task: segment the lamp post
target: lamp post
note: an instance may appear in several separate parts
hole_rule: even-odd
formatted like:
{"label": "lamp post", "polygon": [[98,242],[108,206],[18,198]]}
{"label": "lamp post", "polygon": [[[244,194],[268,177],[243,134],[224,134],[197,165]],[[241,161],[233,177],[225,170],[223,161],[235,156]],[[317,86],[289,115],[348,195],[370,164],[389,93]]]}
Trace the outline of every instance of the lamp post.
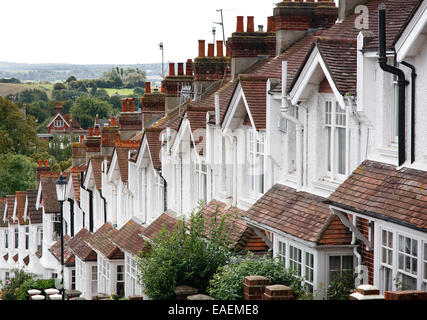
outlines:
{"label": "lamp post", "polygon": [[63,177],[61,172],[61,174],[59,178],[56,182],[56,191],[58,203],[59,201],[61,205],[60,214],[60,227],[61,249],[61,283],[62,289],[61,287],[62,295],[62,300],[65,300],[64,276],[64,246],[63,223],[63,204],[66,198],[67,185],[68,183],[65,177]]}
{"label": "lamp post", "polygon": [[159,44],[159,48],[162,52],[162,77],[164,81],[164,66],[163,68],[164,62],[164,47],[163,42],[160,42]]}

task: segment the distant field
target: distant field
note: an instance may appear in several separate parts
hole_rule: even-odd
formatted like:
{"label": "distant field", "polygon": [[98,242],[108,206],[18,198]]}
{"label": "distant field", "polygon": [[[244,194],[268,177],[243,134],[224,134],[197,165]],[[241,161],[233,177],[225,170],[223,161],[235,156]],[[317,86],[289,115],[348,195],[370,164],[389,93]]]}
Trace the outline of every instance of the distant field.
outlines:
{"label": "distant field", "polygon": [[121,89],[107,88],[105,89],[108,93],[110,97],[111,96],[117,93],[117,94],[122,95],[132,95],[134,90],[132,89]]}
{"label": "distant field", "polygon": [[39,83],[23,84],[1,83],[0,84],[0,96],[6,96],[12,94],[16,94],[24,90],[38,88],[44,90],[47,94],[50,98],[53,85],[51,84]]}

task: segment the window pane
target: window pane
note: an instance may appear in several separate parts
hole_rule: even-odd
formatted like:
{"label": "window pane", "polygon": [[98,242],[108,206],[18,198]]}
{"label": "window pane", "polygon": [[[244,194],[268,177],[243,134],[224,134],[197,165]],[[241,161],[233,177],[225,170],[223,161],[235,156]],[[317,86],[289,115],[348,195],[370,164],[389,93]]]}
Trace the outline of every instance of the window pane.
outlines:
{"label": "window pane", "polygon": [[340,270],[340,263],[341,257],[339,256],[331,256],[329,260],[330,262],[330,270]]}
{"label": "window pane", "polygon": [[405,275],[406,274],[401,274],[402,288],[404,290],[416,290],[417,288],[417,281],[415,278]]}
{"label": "window pane", "polygon": [[382,232],[382,244],[385,246],[387,243],[387,233],[384,229]]}
{"label": "window pane", "polygon": [[399,236],[399,251],[404,252],[404,237],[400,235]]}
{"label": "window pane", "polygon": [[349,270],[353,269],[353,256],[343,256],[342,259],[343,263],[342,266],[343,270]]}
{"label": "window pane", "polygon": [[331,154],[332,150],[331,145],[331,136],[332,128],[328,127],[327,130],[327,154],[328,160],[327,158],[328,167],[327,171],[331,172]]}
{"label": "window pane", "polygon": [[346,172],[346,129],[342,128],[338,128],[338,173],[344,175]]}
{"label": "window pane", "polygon": [[412,255],[416,257],[417,257],[417,241],[412,239]]}
{"label": "window pane", "polygon": [[388,233],[388,246],[389,248],[393,248],[393,233],[389,232]]}

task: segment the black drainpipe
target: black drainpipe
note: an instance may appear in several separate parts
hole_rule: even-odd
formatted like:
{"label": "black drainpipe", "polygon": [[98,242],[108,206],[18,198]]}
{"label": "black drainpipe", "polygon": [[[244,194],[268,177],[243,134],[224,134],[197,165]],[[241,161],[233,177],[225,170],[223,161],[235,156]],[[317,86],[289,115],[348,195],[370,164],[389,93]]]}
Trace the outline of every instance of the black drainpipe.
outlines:
{"label": "black drainpipe", "polygon": [[93,191],[84,187],[83,182],[83,177],[84,173],[82,171],[81,173],[81,187],[89,193],[89,231],[92,232],[93,232],[94,228],[93,217]]}
{"label": "black drainpipe", "polygon": [[402,64],[407,67],[411,69],[411,162],[412,164],[415,160],[415,115],[416,83],[416,76],[417,78],[416,70],[415,66],[411,65],[411,64],[404,61],[402,61]]}
{"label": "black drainpipe", "polygon": [[167,182],[163,176],[162,175],[161,171],[159,171],[159,176],[163,179],[164,183],[164,210],[163,210],[164,212],[167,211]]}
{"label": "black drainpipe", "polygon": [[74,200],[69,198],[68,200],[70,204],[70,233],[71,237],[74,237]]}
{"label": "black drainpipe", "polygon": [[104,223],[107,223],[107,204],[106,200],[103,196],[101,190],[98,190],[101,198],[103,200],[104,204]]}
{"label": "black drainpipe", "polygon": [[387,64],[386,47],[386,24],[385,26],[386,7],[384,3],[383,3],[378,6],[379,24],[379,59],[378,59],[381,69],[398,77],[398,85],[399,89],[398,94],[398,137],[399,141],[398,148],[398,156],[399,154],[398,166],[400,166],[404,163],[406,159],[405,150],[405,108],[405,88],[408,83],[405,78],[404,72],[400,69]]}

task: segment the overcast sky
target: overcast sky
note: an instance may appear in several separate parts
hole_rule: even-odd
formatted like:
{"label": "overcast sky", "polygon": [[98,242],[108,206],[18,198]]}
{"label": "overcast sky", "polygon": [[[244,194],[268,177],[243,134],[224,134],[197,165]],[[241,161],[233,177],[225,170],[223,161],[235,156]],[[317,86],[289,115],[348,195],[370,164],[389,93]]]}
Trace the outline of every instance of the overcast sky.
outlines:
{"label": "overcast sky", "polygon": [[[112,64],[145,63],[161,62],[161,53],[157,44],[163,40],[165,48],[165,61],[184,62],[189,58],[194,58],[198,52],[198,39],[205,39],[211,43],[213,22],[220,22],[220,14],[217,9],[223,9],[226,38],[236,29],[236,15],[255,16],[255,29],[260,23],[266,27],[268,15],[272,15],[274,5],[279,0],[217,0],[213,1],[199,0],[164,0],[158,1],[136,0],[1,0],[0,5],[1,16],[0,20],[1,40],[0,61],[36,63]],[[222,38],[221,26],[217,25],[217,40]]]}

